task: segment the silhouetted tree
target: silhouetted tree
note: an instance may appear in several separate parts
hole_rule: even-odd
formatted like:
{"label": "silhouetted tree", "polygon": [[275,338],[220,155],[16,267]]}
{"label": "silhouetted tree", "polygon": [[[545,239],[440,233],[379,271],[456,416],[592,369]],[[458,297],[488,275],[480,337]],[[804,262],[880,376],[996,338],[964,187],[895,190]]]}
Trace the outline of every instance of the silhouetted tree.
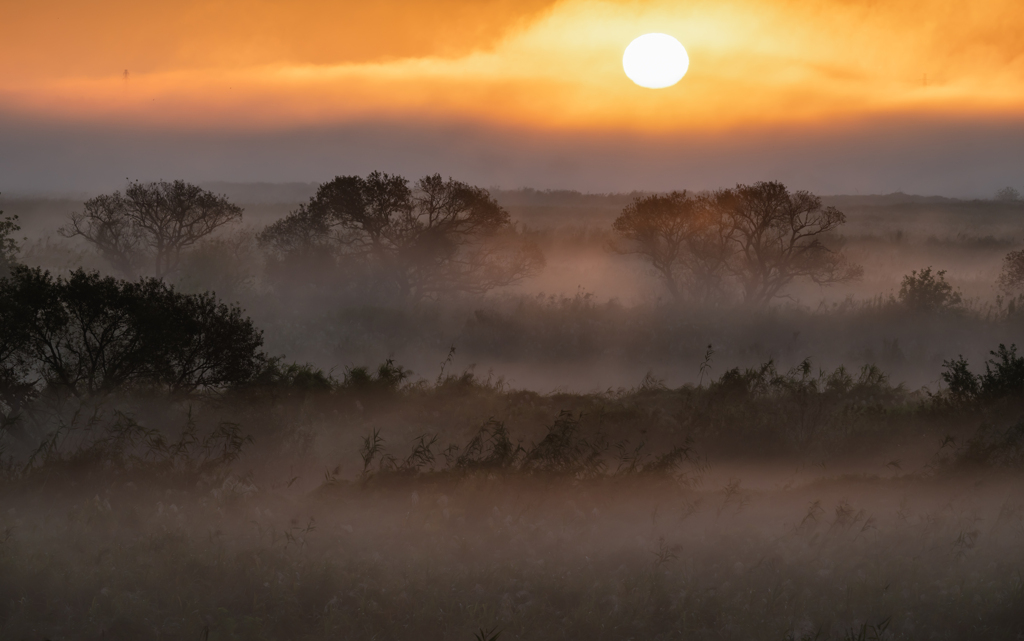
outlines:
{"label": "silhouetted tree", "polygon": [[730,268],[741,286],[745,303],[762,307],[781,295],[785,287],[798,278],[807,278],[821,286],[858,278],[863,272],[861,267],[848,263],[842,252],[826,243],[827,236],[845,222],[845,215],[834,207],[823,207],[820,198],[805,191],[791,192],[780,182],[759,182],[752,185],[739,185],[734,189],[717,192],[715,200],[729,216],[732,232],[730,239],[737,251],[730,261]]}
{"label": "silhouetted tree", "polygon": [[962,305],[962,296],[952,285],[945,280],[945,273],[944,269],[934,273],[929,267],[904,276],[898,296],[898,301],[911,310],[921,312],[933,312],[954,309]]}
{"label": "silhouetted tree", "polygon": [[678,302],[688,296],[704,303],[710,303],[722,294],[722,283],[731,251],[730,243],[732,229],[722,211],[705,195],[696,195],[683,191],[635,198],[613,223],[613,229],[626,242],[616,247],[619,251],[641,255],[646,258],[657,273],[674,299]]}
{"label": "silhouetted tree", "polygon": [[183,295],[156,278],[131,282],[77,270],[67,278],[55,278],[48,272],[18,265],[8,278],[0,280],[0,366],[16,376],[10,384],[35,386],[39,383],[83,397],[139,387],[153,387],[176,393],[214,391],[253,380],[266,365],[266,357],[260,350],[263,336],[237,308],[218,303],[212,294]]}
{"label": "silhouetted tree", "polygon": [[241,218],[242,209],[221,196],[180,180],[175,182],[130,183],[125,192],[99,196],[85,202],[83,212],[71,214],[70,222],[59,231],[66,237],[81,236],[94,245],[115,268],[124,274],[134,274],[147,263],[151,264],[156,277],[161,279],[178,268],[182,252],[224,225]]}
{"label": "silhouetted tree", "polygon": [[454,291],[477,293],[518,282],[536,271],[544,261],[538,250],[516,238],[508,215],[485,190],[436,175],[423,178],[412,189],[403,177],[374,172],[365,178],[344,175],[320,186],[311,201],[261,232],[258,239],[278,263],[295,269],[337,266],[352,273],[368,268],[401,296],[414,300]]}

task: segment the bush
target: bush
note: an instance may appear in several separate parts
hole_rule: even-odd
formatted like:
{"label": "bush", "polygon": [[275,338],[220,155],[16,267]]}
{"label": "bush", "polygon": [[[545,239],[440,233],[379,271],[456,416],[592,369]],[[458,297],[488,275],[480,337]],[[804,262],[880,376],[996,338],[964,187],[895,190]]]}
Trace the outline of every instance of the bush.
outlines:
{"label": "bush", "polygon": [[1004,293],[1013,294],[1020,291],[1024,285],[1024,250],[1016,250],[1008,253],[1004,258],[1003,265],[998,280],[999,287]]}
{"label": "bush", "polygon": [[77,270],[65,279],[37,269],[18,266],[7,279],[0,280],[0,367],[9,391],[24,386],[62,390],[77,396],[101,395],[138,388],[159,388],[178,395],[202,391],[217,391],[253,380],[268,364],[261,350],[262,334],[238,308],[220,304],[212,294],[185,295],[155,278],[131,282]]}
{"label": "bush", "polygon": [[1016,347],[1013,343],[1009,348],[1001,343],[996,351],[990,351],[991,358],[985,363],[985,374],[976,375],[970,371],[968,362],[961,356],[955,361],[944,361],[943,365],[946,370],[940,375],[948,387],[951,399],[958,405],[978,401],[996,401],[1009,398],[1016,398],[1024,394],[1024,356],[1018,356]]}
{"label": "bush", "polygon": [[933,274],[932,268],[928,267],[919,271],[912,271],[910,275],[904,275],[898,297],[901,304],[913,311],[930,313],[960,308],[963,302],[961,293],[955,289],[945,279],[945,270],[941,270]]}
{"label": "bush", "polygon": [[387,396],[396,392],[404,382],[412,373],[399,365],[395,365],[392,359],[388,359],[379,366],[375,374],[370,372],[369,368],[361,366],[346,369],[344,379],[340,387],[341,390],[368,397]]}

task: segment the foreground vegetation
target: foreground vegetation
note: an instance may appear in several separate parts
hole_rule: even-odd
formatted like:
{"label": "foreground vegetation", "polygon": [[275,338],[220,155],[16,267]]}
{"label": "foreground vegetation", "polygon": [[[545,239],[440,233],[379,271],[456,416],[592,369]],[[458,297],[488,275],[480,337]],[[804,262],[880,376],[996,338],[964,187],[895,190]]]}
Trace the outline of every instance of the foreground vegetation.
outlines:
{"label": "foreground vegetation", "polygon": [[826,639],[1015,638],[1022,624],[1024,504],[1018,477],[920,477],[889,470],[884,475],[772,474],[734,467],[706,470],[698,483],[652,477],[576,480],[555,476],[499,476],[479,471],[455,477],[389,479],[386,483],[328,481],[314,491],[300,490],[286,475],[250,475],[242,469],[188,486],[107,477],[104,483],[41,483],[0,494],[0,570],[0,630],[5,638],[96,639],[465,639],[482,638],[523,639]]}
{"label": "foreground vegetation", "polygon": [[[487,192],[433,176],[410,191],[404,180],[382,175],[329,182],[308,204],[257,236],[195,237],[160,228],[182,242],[162,246],[142,204],[210,196],[184,183],[132,184],[128,192],[94,200],[66,233],[104,239],[106,261],[145,267],[161,277],[127,281],[78,267],[54,272],[22,265],[14,218],[0,225],[0,637],[33,639],[679,639],[823,639],[1017,638],[1024,624],[1024,490],[1024,359],[1013,344],[1020,327],[1020,298],[972,303],[935,268],[912,270],[891,294],[812,309],[791,305],[765,310],[599,302],[592,295],[475,297],[465,280],[490,265],[484,289],[521,281],[540,269],[545,235],[516,228]],[[351,203],[372,195],[388,182],[400,224],[377,238]],[[398,359],[331,370],[277,356],[279,350],[363,363],[382,346],[418,357],[414,374]],[[712,204],[704,195],[637,199],[633,206],[684,218]],[[595,370],[602,362],[633,385],[593,390],[558,369],[568,363]],[[467,353],[529,366],[525,385],[463,366]],[[376,281],[414,301],[398,303],[363,295]],[[276,248],[268,263],[244,261],[246,243]],[[217,226],[237,219],[241,210],[216,197]],[[224,292],[240,293],[257,307],[253,316],[223,300]],[[430,231],[444,201],[460,224]],[[812,244],[821,266],[842,267],[825,245]],[[435,285],[459,281],[462,295],[441,299]],[[902,367],[921,372],[928,385],[903,384]],[[540,394],[539,377],[574,385]],[[668,383],[656,374],[670,365],[688,372]],[[322,281],[299,263],[325,259]],[[411,258],[427,256],[437,269],[423,272]],[[370,271],[353,270],[366,254]]]}
{"label": "foreground vegetation", "polygon": [[668,639],[829,639],[1014,638],[1024,622],[1022,448],[1019,357],[1004,347],[979,376],[963,361],[944,369],[954,391],[977,380],[977,395],[911,393],[876,370],[818,372],[809,364],[781,373],[770,362],[672,390],[650,376],[633,389],[591,394],[540,394],[510,389],[501,382],[442,370],[435,382],[412,381],[399,365],[349,369],[337,379],[312,368],[273,362],[262,376],[205,397],[110,395],[88,399],[39,395],[34,426],[54,421],[38,448],[7,439],[0,501],[0,634],[6,638],[187,639],[456,639],[491,638]]}

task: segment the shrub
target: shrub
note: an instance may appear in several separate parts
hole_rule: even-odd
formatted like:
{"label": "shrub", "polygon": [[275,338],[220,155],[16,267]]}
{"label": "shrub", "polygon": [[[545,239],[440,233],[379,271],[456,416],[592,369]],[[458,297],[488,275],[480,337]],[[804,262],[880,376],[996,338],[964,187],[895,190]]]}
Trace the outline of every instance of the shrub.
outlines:
{"label": "shrub", "polygon": [[980,379],[970,371],[968,362],[960,355],[957,360],[944,361],[943,366],[945,370],[940,376],[948,387],[948,393],[955,404],[963,404],[974,400],[980,395]]}
{"label": "shrub", "polygon": [[6,373],[8,390],[25,385],[63,390],[78,396],[100,395],[137,388],[156,387],[179,395],[202,391],[216,391],[251,381],[266,367],[266,356],[261,352],[262,334],[238,308],[220,304],[212,294],[185,295],[155,278],[131,282],[77,270],[67,278],[51,276],[50,272],[19,266],[0,285],[0,367]]}
{"label": "shrub", "polygon": [[1024,391],[1024,356],[1018,356],[1014,343],[1008,348],[1001,343],[996,351],[990,351],[991,358],[986,362],[984,374],[976,375],[970,371],[968,362],[961,356],[955,361],[944,361],[943,365],[946,370],[940,375],[948,387],[951,399],[957,404],[963,404],[975,401],[994,401],[1021,396]]}
{"label": "shrub", "polygon": [[912,271],[910,275],[904,275],[898,297],[899,302],[912,311],[923,312],[936,312],[950,310],[959,308],[963,302],[961,293],[945,280],[945,269],[933,273],[931,266],[919,271]]}
{"label": "shrub", "polygon": [[1008,253],[1004,258],[1003,265],[998,280],[998,284],[1000,288],[1004,293],[1011,294],[1018,292],[1024,287],[1024,250],[1016,250]]}
{"label": "shrub", "polygon": [[401,366],[394,364],[393,359],[388,359],[379,366],[375,375],[366,366],[347,368],[340,389],[344,391],[355,393],[362,396],[384,396],[392,394],[398,390],[402,383],[413,373]]}

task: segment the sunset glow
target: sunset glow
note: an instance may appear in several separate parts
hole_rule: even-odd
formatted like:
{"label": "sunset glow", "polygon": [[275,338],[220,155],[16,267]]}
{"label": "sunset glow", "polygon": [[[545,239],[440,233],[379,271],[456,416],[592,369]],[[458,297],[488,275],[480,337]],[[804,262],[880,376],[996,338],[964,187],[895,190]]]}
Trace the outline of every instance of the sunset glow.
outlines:
{"label": "sunset glow", "polygon": [[[227,2],[217,10],[186,2],[145,9],[107,0],[88,17],[100,33],[81,27],[69,5],[53,1],[15,7],[7,20],[14,37],[0,42],[0,82],[5,110],[41,118],[148,123],[179,126],[269,128],[381,118],[456,119],[548,129],[683,131],[850,119],[879,114],[1012,114],[1024,107],[1024,57],[1020,41],[1024,17],[1013,0],[999,0],[956,7],[939,1],[905,0],[882,4],[858,0],[830,5],[798,0],[768,3],[746,1],[677,3],[657,0],[639,3],[569,0],[552,4],[492,2],[448,12],[410,2],[391,4],[401,18],[384,28],[371,8],[347,21],[335,6],[308,0],[294,7],[262,2],[251,11]],[[621,51],[634,37],[649,31],[671,32],[685,44],[694,62],[684,84],[672,92],[644,92],[621,73]],[[52,15],[65,16],[50,29],[39,26]],[[340,37],[331,37],[327,25],[342,24]],[[463,35],[460,24],[475,26]]]}

